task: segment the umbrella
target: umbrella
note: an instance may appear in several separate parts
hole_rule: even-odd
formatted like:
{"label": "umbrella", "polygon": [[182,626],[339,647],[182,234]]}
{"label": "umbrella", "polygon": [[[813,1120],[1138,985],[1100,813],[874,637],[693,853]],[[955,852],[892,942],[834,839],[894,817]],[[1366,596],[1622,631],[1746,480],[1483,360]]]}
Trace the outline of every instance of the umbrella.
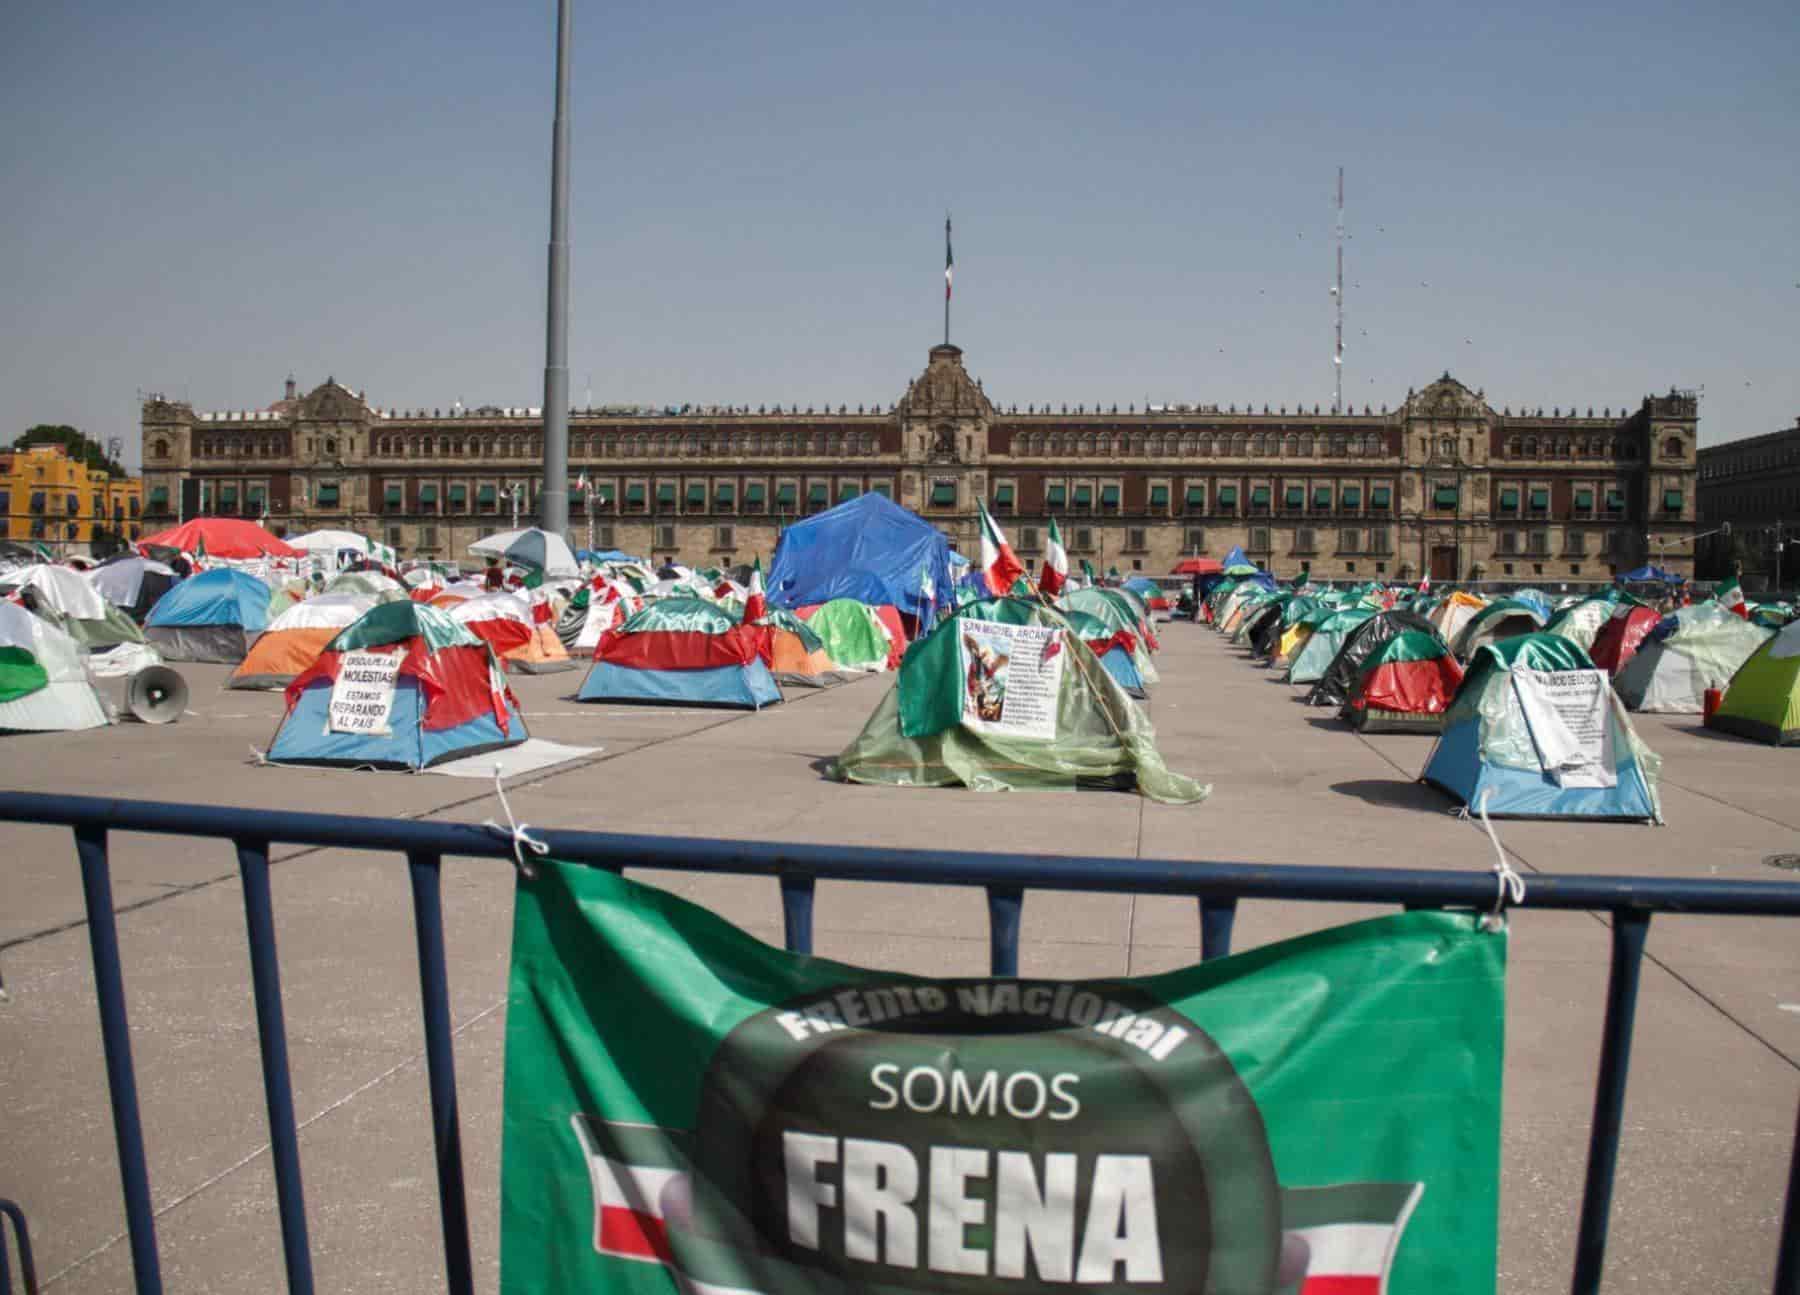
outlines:
{"label": "umbrella", "polygon": [[483,556],[491,556],[541,572],[550,577],[579,576],[580,568],[566,541],[562,537],[537,528],[497,533],[483,538],[470,546],[471,553]]}
{"label": "umbrella", "polygon": [[1182,560],[1172,572],[1173,575],[1195,575],[1218,574],[1222,572],[1223,568],[1217,559],[1193,557]]}
{"label": "umbrella", "polygon": [[138,550],[147,556],[157,557],[156,550],[193,554],[199,553],[203,543],[206,556],[216,559],[248,559],[262,557],[299,558],[305,554],[253,522],[239,519],[200,517],[178,526],[146,537],[138,542]]}

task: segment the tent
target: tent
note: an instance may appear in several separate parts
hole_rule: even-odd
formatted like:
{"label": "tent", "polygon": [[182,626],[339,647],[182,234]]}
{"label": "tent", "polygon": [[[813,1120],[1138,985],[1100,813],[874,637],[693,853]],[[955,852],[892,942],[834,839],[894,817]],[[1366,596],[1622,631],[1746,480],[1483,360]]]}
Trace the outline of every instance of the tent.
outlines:
{"label": "tent", "polygon": [[1639,649],[1615,677],[1614,688],[1630,710],[1660,713],[1701,714],[1704,710],[1704,694],[1711,689],[1724,690],[1741,667],[1776,631],[1748,622],[1718,603],[1696,604],[1662,620],[1645,638]]}
{"label": "tent", "polygon": [[1357,675],[1340,715],[1356,730],[1364,732],[1438,732],[1463,676],[1463,670],[1443,642],[1433,633],[1410,629],[1384,641],[1367,657]]}
{"label": "tent", "polygon": [[1663,615],[1654,608],[1633,602],[1621,602],[1614,610],[1611,616],[1596,634],[1590,653],[1592,661],[1599,667],[1616,676],[1638,650],[1644,639],[1661,621]]}
{"label": "tent", "polygon": [[1116,682],[1134,699],[1143,700],[1148,695],[1145,681],[1133,658],[1137,638],[1129,631],[1115,629],[1088,613],[1070,609],[1062,613],[1071,631],[1081,638]]}
{"label": "tent", "polygon": [[1483,645],[1524,634],[1534,633],[1543,628],[1545,617],[1537,605],[1509,598],[1495,601],[1479,609],[1453,638],[1445,636],[1457,658],[1467,661]]}
{"label": "tent", "polygon": [[1605,594],[1581,599],[1555,613],[1544,626],[1545,632],[1567,638],[1592,654],[1596,638],[1617,609],[1626,603],[1635,604],[1637,600],[1622,596],[1615,590],[1608,590]]}
{"label": "tent", "polygon": [[342,530],[322,529],[289,538],[287,543],[305,553],[327,571],[336,571],[358,559],[368,557],[371,552],[371,541],[363,534]]}
{"label": "tent", "polygon": [[766,627],[740,624],[730,613],[702,599],[674,597],[655,602],[600,638],[593,663],[576,696],[581,701],[756,709],[780,703],[784,699],[768,667],[770,632]]}
{"label": "tent", "polygon": [[96,590],[111,603],[122,610],[135,622],[141,624],[152,606],[177,581],[173,569],[162,563],[133,554],[120,554],[99,565],[89,576]]}
{"label": "tent", "polygon": [[0,592],[16,596],[32,611],[45,618],[70,637],[90,656],[90,669],[99,674],[113,676],[128,674],[161,660],[154,651],[145,648],[145,633],[125,612],[104,597],[89,575],[60,565],[39,564],[15,569],[0,576]]}
{"label": "tent", "polygon": [[306,556],[303,551],[292,546],[253,522],[230,518],[200,517],[139,540],[136,547],[142,555],[155,558],[178,554],[197,555],[203,550],[210,559],[299,558]]}
{"label": "tent", "polygon": [[330,579],[322,592],[328,594],[356,594],[369,596],[380,602],[395,601],[409,596],[406,585],[377,571],[346,571]]}
{"label": "tent", "polygon": [[769,668],[778,685],[821,688],[848,681],[855,673],[838,669],[817,634],[793,612],[776,608],[761,623],[769,629]]}
{"label": "tent", "polygon": [[1375,609],[1360,604],[1327,611],[1316,623],[1311,635],[1288,664],[1286,679],[1291,684],[1315,684],[1336,656],[1348,635],[1356,628],[1376,614]]}
{"label": "tent", "polygon": [[880,494],[867,493],[783,529],[766,580],[769,606],[793,609],[847,597],[867,604],[892,606],[922,627],[930,627],[936,615],[953,607],[953,581],[948,542],[939,530]]}
{"label": "tent", "polygon": [[820,605],[799,607],[797,614],[820,640],[824,649],[837,668],[849,672],[875,672],[898,668],[905,649],[905,636],[898,632],[899,617],[890,606],[891,625],[875,608],[850,598],[837,598]]}
{"label": "tent", "polygon": [[1172,603],[1167,591],[1149,577],[1134,576],[1126,581],[1123,588],[1142,599],[1148,612],[1157,619],[1167,622],[1172,620]]}
{"label": "tent", "polygon": [[1666,584],[1679,584],[1685,582],[1685,577],[1648,564],[1614,577],[1618,583],[1649,583],[1658,582]]}
{"label": "tent", "polygon": [[1487,644],[1476,652],[1444,720],[1443,729],[1421,777],[1474,810],[1483,805],[1495,817],[1577,818],[1628,821],[1662,821],[1656,788],[1661,761],[1638,736],[1625,709],[1601,672],[1578,646],[1558,636],[1535,632]]}
{"label": "tent", "polygon": [[470,545],[469,552],[481,556],[499,558],[506,562],[540,572],[547,577],[580,576],[580,566],[563,537],[534,527],[498,533],[487,536]]}
{"label": "tent", "polygon": [[266,757],[273,763],[416,770],[525,742],[531,736],[490,648],[445,613],[405,599],[377,605],[332,639],[316,661],[285,689],[286,710]]}
{"label": "tent", "polygon": [[1461,631],[1488,602],[1485,598],[1458,590],[1450,592],[1428,615],[1434,627],[1447,644],[1454,644]]}
{"label": "tent", "polygon": [[1131,605],[1115,591],[1089,588],[1067,591],[1060,602],[1063,609],[1084,612],[1097,618],[1113,635],[1122,631],[1132,634],[1133,640],[1129,652],[1144,685],[1154,687],[1160,682],[1160,675],[1151,658],[1151,652],[1159,645],[1147,624],[1138,619]]}
{"label": "tent", "polygon": [[1800,620],[1786,626],[1761,646],[1739,669],[1729,683],[1718,709],[1704,721],[1707,727],[1762,742],[1780,746],[1800,744]]}
{"label": "tent", "polygon": [[0,599],[0,732],[35,732],[80,730],[104,726],[109,722],[107,711],[84,668],[82,647],[68,635],[16,603]]}
{"label": "tent", "polygon": [[898,677],[857,736],[833,762],[828,774],[836,780],[899,787],[965,786],[980,791],[1023,790],[1134,789],[1150,799],[1182,805],[1202,800],[1211,790],[1166,768],[1156,748],[1154,731],[1144,711],[1134,703],[1059,612],[1036,601],[1006,597],[972,603],[944,620],[908,652]]}
{"label": "tent", "polygon": [[1337,653],[1325,668],[1306,698],[1308,705],[1340,707],[1346,702],[1362,666],[1380,645],[1389,639],[1409,630],[1436,635],[1435,627],[1418,613],[1397,608],[1377,614],[1348,630]]}
{"label": "tent", "polygon": [[574,668],[575,664],[556,633],[554,620],[547,614],[549,603],[535,604],[515,594],[495,592],[463,600],[448,609],[450,617],[488,644],[506,669],[531,674],[551,673]]}
{"label": "tent", "polygon": [[307,670],[338,634],[359,619],[377,603],[371,596],[355,594],[328,594],[297,603],[270,622],[268,629],[259,635],[228,680],[228,686],[235,689],[266,689],[285,688]]}
{"label": "tent", "polygon": [[146,621],[146,638],[170,660],[235,664],[241,662],[255,638],[269,623],[270,588],[255,577],[229,568],[217,568],[184,580],[157,602]]}

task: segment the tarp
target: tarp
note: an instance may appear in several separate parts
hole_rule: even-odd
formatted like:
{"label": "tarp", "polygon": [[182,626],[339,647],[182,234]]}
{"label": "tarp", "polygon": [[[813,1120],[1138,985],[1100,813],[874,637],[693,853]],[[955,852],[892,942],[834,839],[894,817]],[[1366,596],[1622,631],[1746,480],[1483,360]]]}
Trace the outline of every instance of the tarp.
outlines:
{"label": "tarp", "polygon": [[143,538],[137,544],[138,551],[145,556],[158,557],[162,553],[198,555],[203,547],[207,557],[213,559],[246,559],[262,557],[300,558],[307,555],[254,523],[240,519],[201,517]]}
{"label": "tarp", "polygon": [[1677,573],[1667,571],[1653,565],[1645,565],[1614,578],[1620,583],[1638,583],[1659,582],[1673,584],[1685,582],[1685,578]]}
{"label": "tarp", "polygon": [[879,494],[868,493],[783,529],[766,583],[769,605],[793,609],[845,597],[873,605],[892,605],[928,628],[936,616],[954,607],[948,542],[939,530]]}
{"label": "tarp", "polygon": [[599,869],[547,861],[517,892],[507,1012],[500,1220],[502,1295],[581,1291],[649,1295],[898,1295],[902,1292],[1180,1291],[1218,1295],[1478,1295],[1493,1291],[1497,1259],[1505,941],[1468,914],[1420,912],[1388,915],[1155,976],[1096,981],[927,979],[776,950],[698,905]]}
{"label": "tarp", "polygon": [[1775,745],[1800,744],[1800,620],[1782,629],[1745,662],[1730,682],[1718,710],[1704,722],[1707,727]]}
{"label": "tarp", "polygon": [[266,628],[269,622],[268,610],[271,593],[268,585],[252,576],[230,568],[219,568],[204,572],[181,582],[168,592],[151,611],[145,624],[150,628],[228,625],[254,633]]}
{"label": "tarp", "polygon": [[1193,557],[1182,560],[1172,571],[1172,575],[1200,575],[1219,574],[1223,572],[1222,562],[1214,559]]}
{"label": "tarp", "polygon": [[104,620],[111,605],[87,575],[64,566],[41,563],[13,570],[0,576],[0,591],[31,589],[38,603],[68,618],[83,620]]}

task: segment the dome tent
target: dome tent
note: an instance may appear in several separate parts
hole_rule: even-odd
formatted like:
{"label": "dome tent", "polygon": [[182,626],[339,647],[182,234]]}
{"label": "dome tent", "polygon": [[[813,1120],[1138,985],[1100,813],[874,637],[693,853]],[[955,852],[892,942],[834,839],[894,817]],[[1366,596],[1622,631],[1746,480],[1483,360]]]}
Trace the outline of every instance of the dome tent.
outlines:
{"label": "dome tent", "polygon": [[1556,612],[1545,624],[1544,631],[1569,639],[1592,655],[1596,638],[1619,607],[1626,604],[1639,605],[1636,600],[1614,588],[1610,588],[1602,594],[1582,599]]}
{"label": "dome tent", "polygon": [[1486,598],[1459,590],[1454,590],[1433,608],[1429,614],[1432,625],[1447,644],[1454,644],[1463,629],[1488,602]]}
{"label": "dome tent", "polygon": [[[1619,821],[1662,821],[1656,787],[1662,762],[1639,738],[1624,707],[1586,653],[1566,638],[1535,632],[1488,644],[1477,651],[1444,719],[1443,730],[1420,777],[1471,808],[1483,805],[1495,817],[1577,818]],[[1591,721],[1596,741],[1576,742]],[[1565,707],[1577,713],[1575,720],[1564,721]]]}
{"label": "dome tent", "polygon": [[822,688],[845,682],[855,677],[855,672],[839,669],[810,625],[789,611],[775,608],[758,623],[767,627],[769,634],[769,668],[778,685]]}
{"label": "dome tent", "polygon": [[926,629],[954,604],[949,542],[937,528],[878,493],[867,493],[783,529],[770,568],[767,584],[768,605],[790,610],[846,597],[871,605],[891,605]]}
{"label": "dome tent", "polygon": [[269,625],[270,587],[244,572],[228,568],[215,568],[183,581],[161,598],[146,619],[146,637],[172,661],[215,662],[235,665],[242,661],[254,639]]}
{"label": "dome tent", "polygon": [[1287,681],[1292,684],[1312,684],[1318,681],[1342,647],[1349,634],[1376,614],[1373,608],[1361,605],[1336,609],[1330,612],[1317,623],[1311,636],[1302,646],[1288,667]]}
{"label": "dome tent", "polygon": [[1710,689],[1724,690],[1741,667],[1775,632],[1749,622],[1716,603],[1701,603],[1662,620],[1614,679],[1614,688],[1630,710],[1657,713],[1702,714],[1705,694]]}
{"label": "dome tent", "polygon": [[469,598],[448,609],[451,618],[488,643],[506,670],[532,674],[543,674],[574,669],[575,663],[556,634],[549,602],[534,603],[515,594],[495,592]]}
{"label": "dome tent", "polygon": [[127,552],[116,556],[99,565],[91,575],[94,586],[106,599],[140,625],[154,604],[176,583],[174,570],[162,563]]}
{"label": "dome tent", "polygon": [[797,614],[818,638],[837,669],[850,673],[877,672],[896,667],[905,643],[895,641],[892,631],[873,607],[851,598],[835,598],[820,605],[799,607]]}
{"label": "dome tent", "polygon": [[1111,634],[1125,633],[1133,636],[1128,650],[1143,686],[1154,687],[1160,682],[1160,676],[1151,658],[1151,651],[1157,647],[1157,640],[1148,633],[1148,627],[1136,619],[1131,608],[1123,599],[1108,596],[1112,591],[1096,589],[1081,589],[1068,592],[1061,600],[1060,609],[1083,612],[1099,620]]}
{"label": "dome tent", "polygon": [[259,636],[227,682],[234,689],[283,689],[313,664],[334,638],[376,605],[375,599],[367,595],[327,594],[298,603],[272,621],[268,629]]}
{"label": "dome tent", "polygon": [[1083,640],[1118,684],[1134,699],[1142,700],[1147,697],[1146,684],[1133,659],[1132,652],[1135,647],[1135,636],[1125,630],[1116,630],[1090,614],[1071,609],[1061,612],[1071,630]]}
{"label": "dome tent", "polygon": [[[444,613],[425,604],[405,600],[376,605],[330,641],[317,660],[285,689],[286,711],[266,756],[271,763],[419,770],[444,762],[523,743],[531,736],[490,647]],[[386,719],[362,723],[341,718],[331,705],[346,663],[366,667],[374,657],[399,660]]]}
{"label": "dome tent", "polygon": [[975,602],[960,609],[909,650],[897,679],[858,735],[833,762],[828,775],[838,780],[899,787],[965,786],[980,791],[1023,790],[1130,789],[1164,803],[1195,803],[1211,789],[1168,770],[1156,748],[1152,725],[1058,611],[1036,601],[1002,598]]}
{"label": "dome tent", "polygon": [[729,612],[701,598],[670,597],[658,600],[600,638],[592,666],[577,693],[577,701],[757,709],[780,703],[784,699],[768,667],[769,632],[765,627],[740,624]]}
{"label": "dome tent", "polygon": [[1475,612],[1454,637],[1445,636],[1457,658],[1467,661],[1482,645],[1541,630],[1547,619],[1537,603],[1508,598],[1493,602]]}
{"label": "dome tent", "polygon": [[72,731],[105,726],[109,721],[107,712],[83,666],[82,648],[73,638],[16,603],[0,599],[0,732]]}
{"label": "dome tent", "polygon": [[1441,638],[1431,623],[1416,612],[1397,609],[1379,613],[1351,629],[1345,636],[1337,655],[1331,660],[1305,699],[1308,705],[1342,707],[1347,700],[1362,665],[1381,644],[1406,631],[1417,631]]}
{"label": "dome tent", "polygon": [[1787,625],[1746,660],[1733,677],[1716,712],[1705,720],[1706,727],[1773,745],[1800,745],[1800,620]]}
{"label": "dome tent", "polygon": [[1633,602],[1621,602],[1595,636],[1590,652],[1591,658],[1597,666],[1616,676],[1636,653],[1644,640],[1660,623],[1663,615],[1654,608]]}
{"label": "dome tent", "polygon": [[1441,639],[1431,633],[1411,629],[1386,640],[1371,652],[1360,668],[1340,714],[1356,731],[1438,733],[1464,673]]}

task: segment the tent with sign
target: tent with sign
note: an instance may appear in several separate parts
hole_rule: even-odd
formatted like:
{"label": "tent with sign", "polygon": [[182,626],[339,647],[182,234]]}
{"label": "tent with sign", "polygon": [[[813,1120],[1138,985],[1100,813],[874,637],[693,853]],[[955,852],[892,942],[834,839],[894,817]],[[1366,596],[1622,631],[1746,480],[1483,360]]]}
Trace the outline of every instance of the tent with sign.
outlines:
{"label": "tent with sign", "polygon": [[867,493],[783,529],[770,568],[766,586],[769,606],[794,609],[847,597],[873,606],[892,606],[918,626],[929,627],[937,614],[952,607],[954,577],[949,558],[950,544],[941,531],[878,493]]}
{"label": "tent with sign", "polygon": [[84,667],[82,646],[53,625],[15,602],[0,599],[0,732],[42,732],[83,730],[108,724],[108,713]]}
{"label": "tent with sign", "polygon": [[255,638],[269,625],[270,587],[254,577],[232,568],[216,568],[180,582],[159,601],[148,616],[145,629],[147,638],[168,660],[236,664],[243,660]]}
{"label": "tent with sign", "polygon": [[1616,676],[1634,656],[1647,636],[1656,629],[1663,617],[1656,608],[1633,602],[1620,602],[1597,633],[1590,650],[1591,658],[1597,666]]}
{"label": "tent with sign", "polygon": [[1494,601],[1479,609],[1465,623],[1455,636],[1444,635],[1453,653],[1461,660],[1467,661],[1485,644],[1540,631],[1546,619],[1538,605],[1514,599],[1508,598]]}
{"label": "tent with sign", "polygon": [[727,611],[700,598],[670,597],[655,602],[600,638],[592,665],[578,692],[577,701],[752,709],[756,711],[784,700],[768,666],[770,633],[766,627],[742,624]]}
{"label": "tent with sign", "polygon": [[1484,807],[1491,816],[1661,822],[1657,785],[1661,761],[1642,741],[1608,680],[1576,644],[1557,636],[1536,632],[1487,644],[1476,652],[1444,720],[1443,729],[1421,776],[1473,810]]}
{"label": "tent with sign", "polygon": [[1292,684],[1312,684],[1318,681],[1342,647],[1349,634],[1377,614],[1374,608],[1362,604],[1329,610],[1316,624],[1311,635],[1295,655],[1287,669],[1287,681]]}
{"label": "tent with sign", "polygon": [[1716,711],[1703,722],[1709,728],[1777,746],[1800,745],[1800,620],[1781,629],[1743,664],[1732,678]]}
{"label": "tent with sign", "polygon": [[1429,620],[1415,612],[1398,608],[1378,613],[1345,632],[1342,645],[1307,695],[1307,705],[1342,707],[1348,699],[1361,668],[1382,644],[1404,632],[1413,631],[1435,636],[1437,632]]}
{"label": "tent with sign", "polygon": [[1211,789],[1170,771],[1161,760],[1151,723],[1061,614],[1037,601],[1005,597],[968,604],[943,621],[908,652],[897,679],[858,735],[832,764],[829,775],[841,781],[900,787],[964,786],[981,791],[1026,790],[1134,789],[1152,800],[1183,804],[1201,801]]}
{"label": "tent with sign", "polygon": [[898,668],[906,643],[896,608],[879,609],[850,598],[837,598],[820,605],[799,607],[796,613],[820,640],[824,649],[837,669],[854,673],[875,672]]}
{"label": "tent with sign", "polygon": [[1775,631],[1749,622],[1715,602],[1696,604],[1662,620],[1649,634],[1633,657],[1616,675],[1613,685],[1629,710],[1658,713],[1702,714],[1707,690],[1724,690],[1744,664],[1763,644],[1774,637]]}
{"label": "tent with sign", "polygon": [[266,757],[272,763],[415,770],[525,742],[531,736],[490,647],[442,611],[407,600],[376,605],[331,640],[319,658],[285,690],[286,710]]}
{"label": "tent with sign", "polygon": [[1360,668],[1340,714],[1357,732],[1384,732],[1438,733],[1465,672],[1435,633],[1409,629],[1383,642],[1368,656]]}
{"label": "tent with sign", "polygon": [[370,596],[353,594],[325,594],[296,604],[274,619],[254,643],[227,682],[234,689],[283,689],[315,662],[334,637],[361,618],[377,601]]}

